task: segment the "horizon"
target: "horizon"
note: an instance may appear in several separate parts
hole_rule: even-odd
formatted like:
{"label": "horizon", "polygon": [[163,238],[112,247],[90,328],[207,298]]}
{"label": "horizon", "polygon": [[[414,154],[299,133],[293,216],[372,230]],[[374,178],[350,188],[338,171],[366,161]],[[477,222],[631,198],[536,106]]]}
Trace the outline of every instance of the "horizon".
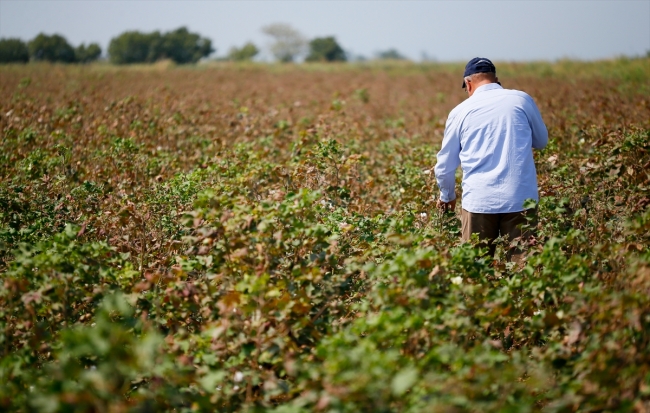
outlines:
{"label": "horizon", "polygon": [[[160,1],[154,9],[150,0],[80,2],[69,0],[30,1],[0,0],[0,37],[29,41],[39,33],[60,34],[74,46],[84,43],[99,43],[104,58],[111,39],[126,31],[136,30],[141,32],[168,31],[183,27],[210,39],[216,51],[208,58],[213,59],[225,56],[231,47],[240,47],[250,40],[263,51],[258,61],[270,61],[267,45],[270,39],[262,33],[261,27],[274,23],[287,23],[309,38],[333,36],[352,59],[361,56],[371,60],[379,52],[394,49],[412,61],[433,61],[443,63],[465,62],[473,56],[485,56],[495,61],[524,62],[569,60],[592,61],[646,56],[650,51],[650,1],[593,1],[586,10],[584,1],[535,1],[516,3],[505,1],[476,2],[358,1],[339,2],[335,1]],[[493,25],[472,25],[468,13],[481,9],[480,21]]]}

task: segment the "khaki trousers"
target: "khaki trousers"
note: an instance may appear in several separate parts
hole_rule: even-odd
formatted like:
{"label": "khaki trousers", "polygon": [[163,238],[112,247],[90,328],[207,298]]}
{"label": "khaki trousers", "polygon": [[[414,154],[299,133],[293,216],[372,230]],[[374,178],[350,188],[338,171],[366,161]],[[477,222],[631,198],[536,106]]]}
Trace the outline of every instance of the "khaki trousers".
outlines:
{"label": "khaki trousers", "polygon": [[[495,214],[475,213],[469,212],[463,209],[461,213],[462,233],[462,237],[463,241],[469,241],[474,233],[478,234],[478,238],[488,247],[490,256],[494,256],[496,246],[493,241],[500,236],[507,239],[508,244],[517,238],[527,242],[533,234],[533,229],[536,225],[537,209],[533,208],[524,211],[512,213],[499,213]],[[520,262],[526,252],[520,248],[508,247],[507,256],[508,261]],[[522,225],[528,224],[530,228],[522,231]]]}

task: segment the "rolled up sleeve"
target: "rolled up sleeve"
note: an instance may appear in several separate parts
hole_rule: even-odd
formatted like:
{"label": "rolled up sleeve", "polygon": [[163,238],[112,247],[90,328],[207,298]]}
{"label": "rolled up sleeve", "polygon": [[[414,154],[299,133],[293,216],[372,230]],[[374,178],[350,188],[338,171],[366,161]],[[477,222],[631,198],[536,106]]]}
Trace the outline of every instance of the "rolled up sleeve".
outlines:
{"label": "rolled up sleeve", "polygon": [[455,188],[455,172],[460,164],[460,158],[459,156],[461,148],[460,143],[459,129],[454,118],[449,118],[446,124],[444,136],[441,148],[437,155],[437,162],[434,169],[435,175],[440,191],[440,200],[444,202],[449,202],[456,199]]}

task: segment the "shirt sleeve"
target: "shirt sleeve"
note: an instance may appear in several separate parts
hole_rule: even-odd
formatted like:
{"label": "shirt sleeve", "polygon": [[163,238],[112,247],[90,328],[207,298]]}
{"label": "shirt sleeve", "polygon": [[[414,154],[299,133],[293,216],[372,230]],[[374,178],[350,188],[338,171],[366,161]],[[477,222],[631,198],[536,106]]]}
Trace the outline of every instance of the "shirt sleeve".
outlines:
{"label": "shirt sleeve", "polygon": [[440,200],[444,202],[449,202],[456,199],[455,188],[455,172],[460,164],[460,158],[459,156],[461,147],[460,142],[459,128],[455,117],[451,117],[447,119],[442,146],[437,155],[437,163],[434,169],[435,175],[440,191]]}
{"label": "shirt sleeve", "polygon": [[548,132],[546,127],[541,116],[541,114],[537,106],[532,98],[529,98],[529,104],[530,102],[528,113],[527,113],[532,132],[532,147],[536,149],[542,149],[547,145],[548,141]]}

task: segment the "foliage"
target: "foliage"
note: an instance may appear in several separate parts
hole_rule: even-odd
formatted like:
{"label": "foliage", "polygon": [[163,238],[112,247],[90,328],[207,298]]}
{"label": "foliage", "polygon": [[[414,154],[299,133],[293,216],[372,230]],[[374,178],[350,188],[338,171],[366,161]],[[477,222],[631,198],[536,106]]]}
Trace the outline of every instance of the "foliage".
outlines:
{"label": "foliage", "polygon": [[69,63],[75,63],[75,50],[67,41],[63,36],[57,34],[51,35],[41,33],[28,43],[29,54],[32,60],[39,61],[43,61]]}
{"label": "foliage", "polygon": [[280,62],[287,63],[295,60],[304,53],[307,45],[307,41],[302,34],[287,24],[279,23],[266,26],[262,28],[263,33],[271,37],[275,42],[271,44],[270,49],[274,57]]}
{"label": "foliage", "polygon": [[161,36],[159,32],[155,32],[147,34],[136,31],[127,31],[110,40],[108,51],[111,62],[117,64],[144,63],[150,63],[155,61],[158,57],[158,44]]}
{"label": "foliage", "polygon": [[101,55],[102,50],[100,46],[96,43],[91,43],[87,46],[83,43],[76,48],[75,49],[75,60],[80,63],[88,63],[97,60]]}
{"label": "foliage", "polygon": [[168,58],[179,64],[191,63],[195,63],[202,58],[208,56],[215,51],[212,47],[210,38],[202,38],[199,34],[189,32],[185,26],[172,31],[162,34],[161,54],[163,58]]}
{"label": "foliage", "polygon": [[59,35],[48,35],[41,33],[29,42],[27,45],[19,39],[0,39],[0,63],[19,62],[27,63],[31,59],[37,61],[43,61],[69,63],[87,63],[98,59],[101,54],[101,47],[96,43],[92,43],[87,46],[82,44],[74,48],[69,44],[65,38]]}
{"label": "foliage", "polygon": [[346,61],[347,59],[344,51],[336,41],[335,38],[330,36],[331,37],[315,38],[309,42],[309,46],[310,50],[306,60],[311,62],[316,61],[325,61],[329,62],[336,61]]}
{"label": "foliage", "polygon": [[388,49],[384,51],[381,51],[376,54],[378,59],[383,60],[406,60],[408,59],[397,50],[393,48],[392,49]]}
{"label": "foliage", "polygon": [[0,64],[5,63],[27,63],[29,60],[29,51],[26,44],[21,39],[15,38],[2,38],[0,41]]}
{"label": "foliage", "polygon": [[251,61],[259,53],[259,49],[251,42],[248,42],[240,48],[232,47],[229,52],[227,59],[234,61]]}
{"label": "foliage", "polygon": [[207,38],[202,38],[199,34],[190,32],[184,26],[175,30],[164,33],[157,32],[145,33],[134,31],[124,32],[110,41],[108,51],[111,62],[118,64],[143,63],[151,63],[163,59],[170,59],[176,63],[182,64],[189,63],[195,63],[202,58],[210,55],[214,50],[211,44],[211,40]]}
{"label": "foliage", "polygon": [[155,67],[4,66],[0,72],[0,411],[213,411],[236,412],[478,411],[497,412],[642,411],[650,409],[650,195],[650,125],[644,80],[650,74],[644,62],[593,62],[561,62],[546,65],[504,64],[501,79],[505,86],[525,90],[534,96],[551,133],[549,147],[535,155],[541,193],[537,234],[521,267],[504,261],[509,240],[501,240],[494,260],[484,258],[481,248],[459,242],[459,218],[434,210],[436,190],[431,172],[449,111],[466,97],[456,85],[463,67],[406,64],[243,67],[233,66],[197,70],[179,67],[159,73]]}

